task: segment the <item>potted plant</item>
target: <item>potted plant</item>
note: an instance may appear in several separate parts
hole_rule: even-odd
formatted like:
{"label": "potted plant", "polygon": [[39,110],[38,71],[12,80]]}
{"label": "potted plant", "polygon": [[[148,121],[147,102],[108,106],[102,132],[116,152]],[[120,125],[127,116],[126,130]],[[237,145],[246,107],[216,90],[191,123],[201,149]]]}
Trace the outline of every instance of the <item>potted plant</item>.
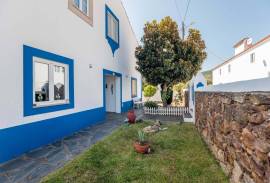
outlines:
{"label": "potted plant", "polygon": [[135,141],[134,146],[135,151],[139,153],[144,154],[150,153],[150,145],[145,139],[145,133],[142,131],[138,131],[138,139],[139,140]]}
{"label": "potted plant", "polygon": [[130,110],[129,112],[128,110],[127,119],[128,117],[128,121],[130,124],[134,124],[136,120],[136,116],[134,110]]}

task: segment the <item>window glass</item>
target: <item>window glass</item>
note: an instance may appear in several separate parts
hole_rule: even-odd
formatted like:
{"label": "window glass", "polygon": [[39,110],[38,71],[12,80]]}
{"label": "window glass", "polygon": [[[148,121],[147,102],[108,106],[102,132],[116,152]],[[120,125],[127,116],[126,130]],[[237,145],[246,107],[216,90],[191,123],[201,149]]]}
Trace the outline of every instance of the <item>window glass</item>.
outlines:
{"label": "window glass", "polygon": [[132,79],[132,97],[137,97],[137,80],[136,79]]}
{"label": "window glass", "polygon": [[35,76],[34,80],[35,92],[35,102],[40,102],[49,101],[49,65],[47,64],[36,62],[35,61],[34,68],[34,76]]}
{"label": "window glass", "polygon": [[54,100],[65,100],[65,68],[60,66],[54,66]]}
{"label": "window glass", "polygon": [[267,64],[266,60],[263,60],[263,63],[264,67],[267,67]]}
{"label": "window glass", "polygon": [[110,38],[117,42],[118,42],[118,31],[119,33],[118,26],[118,22],[116,18],[109,12],[108,13],[108,34]]}
{"label": "window glass", "polygon": [[231,65],[228,65],[228,71],[230,74],[231,70]]}
{"label": "window glass", "polygon": [[252,53],[250,56],[250,62],[253,63],[255,62],[255,53]]}
{"label": "window glass", "polygon": [[35,81],[34,86],[35,94],[34,92],[35,97],[33,102],[36,107],[50,105],[55,105],[59,103],[63,104],[64,103],[62,102],[67,103],[69,99],[68,82],[68,65],[47,60],[38,58],[35,58],[34,63],[35,71],[34,69]]}
{"label": "window glass", "polygon": [[113,27],[112,20],[113,19],[111,13],[108,13],[108,35],[112,38],[113,36],[113,32],[111,31],[113,31]]}
{"label": "window glass", "polygon": [[82,12],[87,15],[88,13],[88,0],[82,0]]}
{"label": "window glass", "polygon": [[116,19],[113,19],[114,29],[113,28],[114,32],[114,39],[117,43],[118,41],[118,23]]}
{"label": "window glass", "polygon": [[73,0],[74,4],[77,8],[80,8],[80,0]]}

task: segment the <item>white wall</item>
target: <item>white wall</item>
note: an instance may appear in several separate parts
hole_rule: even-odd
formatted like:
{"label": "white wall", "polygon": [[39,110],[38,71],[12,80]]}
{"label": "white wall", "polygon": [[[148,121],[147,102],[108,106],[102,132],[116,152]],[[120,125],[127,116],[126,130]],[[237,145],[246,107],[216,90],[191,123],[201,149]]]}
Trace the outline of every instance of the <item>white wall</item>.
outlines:
{"label": "white wall", "polygon": [[195,120],[195,92],[194,95],[194,102],[193,99],[193,93],[192,95],[193,91],[192,88],[194,85],[194,92],[202,90],[202,88],[197,88],[197,84],[201,83],[205,86],[203,88],[207,87],[207,81],[202,73],[198,73],[197,75],[192,78],[192,79],[189,83],[189,109],[191,114],[193,118],[193,123]]}
{"label": "white wall", "polygon": [[[239,81],[256,79],[261,78],[269,77],[270,67],[270,41],[267,42],[247,52],[231,61],[213,70],[213,83],[214,85]],[[255,53],[255,62],[253,63],[250,62],[250,54],[253,54],[251,53]],[[265,67],[263,63],[263,59],[267,62],[267,66]],[[228,71],[228,65],[231,65],[231,72]],[[222,73],[220,74],[220,68]]]}
{"label": "white wall", "polygon": [[224,84],[216,85],[212,85],[202,89],[203,90],[199,90],[202,91],[221,92],[250,92],[254,91],[261,92],[270,91],[270,87],[269,82],[270,84],[270,78],[261,78],[263,79],[258,79],[242,81]]}
{"label": "white wall", "polygon": [[[141,98],[141,76],[135,69],[136,60],[134,54],[135,48],[138,44],[120,0],[102,0],[94,1],[94,26],[92,27],[81,19],[68,9],[68,0],[47,0],[43,1],[35,0],[1,0],[0,5],[0,49],[1,47],[0,58],[1,63],[0,72],[0,81],[1,85],[0,100],[0,129],[15,126],[64,115],[92,109],[103,106],[103,77],[102,70],[107,69],[115,71],[123,74],[123,102],[131,100],[131,76],[138,78],[138,94]],[[75,108],[73,109],[28,117],[23,117],[23,44],[30,46],[46,51],[70,58],[74,59]],[[105,37],[105,2],[120,19],[120,49],[118,49],[113,58],[111,49]],[[93,65],[92,69],[89,68],[89,64]]]}

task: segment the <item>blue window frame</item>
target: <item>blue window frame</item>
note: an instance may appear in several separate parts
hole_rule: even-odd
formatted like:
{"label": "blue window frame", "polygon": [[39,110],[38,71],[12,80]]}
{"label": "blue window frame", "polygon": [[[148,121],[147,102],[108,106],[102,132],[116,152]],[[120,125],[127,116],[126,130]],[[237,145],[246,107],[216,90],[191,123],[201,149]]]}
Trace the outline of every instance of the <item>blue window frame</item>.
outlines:
{"label": "blue window frame", "polygon": [[137,89],[138,85],[137,87],[137,79],[135,78],[131,78],[131,96],[132,98],[136,98],[138,96]]}
{"label": "blue window frame", "polygon": [[105,8],[105,19],[106,27],[105,25],[106,32],[105,30],[106,35],[105,35],[108,42],[112,50],[114,56],[116,50],[119,49],[120,45],[119,43],[120,41],[120,25],[119,20],[117,17],[110,8],[106,5]]}
{"label": "blue window frame", "polygon": [[[46,113],[63,110],[67,109],[74,108],[74,60],[58,55],[28,46],[24,45],[23,48],[23,72],[24,78],[23,76],[24,106],[24,116],[28,116]],[[40,92],[41,94],[37,97],[34,87],[36,84],[35,72],[36,66],[36,59],[43,60],[48,61],[48,65],[52,66],[49,72],[58,72],[58,76],[54,79],[58,80],[57,84],[55,83],[50,86],[54,87],[52,99],[56,101],[56,103],[51,103],[51,105],[37,106],[35,102],[36,102],[37,98],[43,101],[48,100],[48,87],[43,87],[43,88]],[[67,81],[68,85],[66,85],[66,91],[62,91],[61,85],[58,90],[54,88],[59,86],[59,77],[61,81],[63,76]],[[45,71],[47,69],[46,64],[43,63],[38,66],[40,68],[37,70],[41,70]],[[62,103],[56,100],[62,100],[66,94],[68,92],[68,100]],[[46,79],[47,74],[43,75],[41,80],[45,82],[44,86],[48,84]],[[69,74],[64,77],[64,76],[60,74],[66,72]],[[53,67],[53,66],[62,65],[59,67]]]}

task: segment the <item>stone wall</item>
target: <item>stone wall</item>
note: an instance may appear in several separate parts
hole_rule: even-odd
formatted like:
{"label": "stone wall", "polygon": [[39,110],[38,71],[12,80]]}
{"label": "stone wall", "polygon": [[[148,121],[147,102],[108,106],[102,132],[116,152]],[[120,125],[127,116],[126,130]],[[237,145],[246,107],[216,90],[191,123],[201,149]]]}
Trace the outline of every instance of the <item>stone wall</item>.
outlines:
{"label": "stone wall", "polygon": [[222,167],[225,172],[230,178],[231,182],[240,183],[270,183],[270,92],[229,93],[213,92],[196,92],[196,127]]}

